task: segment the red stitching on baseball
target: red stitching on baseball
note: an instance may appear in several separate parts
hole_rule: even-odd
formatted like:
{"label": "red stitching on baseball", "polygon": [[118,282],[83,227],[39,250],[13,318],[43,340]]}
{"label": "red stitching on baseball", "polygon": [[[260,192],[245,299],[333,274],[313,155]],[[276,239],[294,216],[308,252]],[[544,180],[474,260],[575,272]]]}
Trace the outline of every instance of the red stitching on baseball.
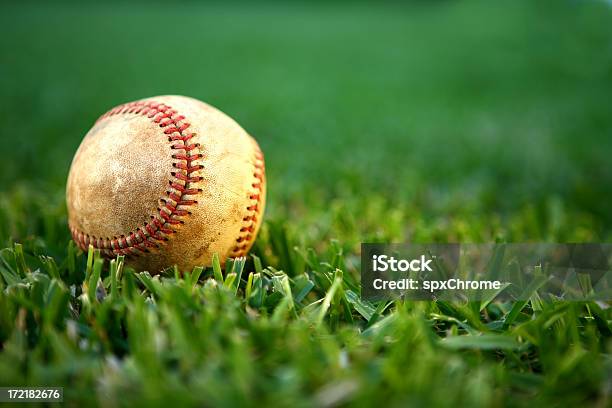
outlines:
{"label": "red stitching on baseball", "polygon": [[107,256],[126,255],[138,255],[149,251],[148,248],[155,248],[167,241],[169,235],[176,232],[176,226],[183,224],[183,220],[176,218],[186,216],[192,213],[180,207],[195,205],[197,201],[187,197],[201,193],[203,189],[191,187],[190,183],[201,181],[202,177],[191,174],[203,168],[201,164],[193,162],[204,157],[201,153],[190,153],[200,147],[200,143],[189,143],[196,133],[184,132],[192,125],[185,121],[185,116],[177,114],[176,110],[165,104],[152,101],[136,101],[115,107],[100,117],[98,121],[120,114],[134,114],[147,117],[164,129],[163,134],[168,135],[168,142],[181,142],[171,144],[170,149],[184,151],[184,153],[174,153],[171,158],[181,161],[173,163],[173,167],[181,171],[171,173],[173,179],[169,180],[170,189],[166,191],[167,198],[159,199],[164,205],[159,207],[156,214],[151,216],[151,222],[146,222],[135,230],[118,236],[103,238],[91,236],[70,225],[70,230],[74,240],[81,249],[86,250],[90,244]]}
{"label": "red stitching on baseball", "polygon": [[251,244],[257,224],[258,218],[260,214],[261,207],[260,203],[263,196],[263,185],[265,177],[265,167],[264,158],[262,153],[257,146],[254,158],[255,162],[253,166],[254,170],[253,175],[254,181],[251,185],[253,190],[248,193],[248,199],[256,201],[245,208],[249,213],[243,217],[243,221],[247,224],[240,229],[240,234],[236,240],[236,244],[232,251],[232,256],[237,257],[244,256]]}

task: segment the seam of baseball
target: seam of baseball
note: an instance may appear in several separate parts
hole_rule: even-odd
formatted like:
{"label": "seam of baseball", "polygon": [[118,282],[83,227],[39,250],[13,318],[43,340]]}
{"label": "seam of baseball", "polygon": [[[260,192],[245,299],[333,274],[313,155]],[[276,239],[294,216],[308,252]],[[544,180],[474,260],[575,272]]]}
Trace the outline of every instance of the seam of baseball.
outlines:
{"label": "seam of baseball", "polygon": [[248,199],[256,201],[246,207],[247,213],[243,218],[244,225],[240,228],[240,233],[232,250],[233,257],[237,257],[244,256],[250,247],[255,236],[259,218],[261,215],[261,202],[264,189],[265,179],[265,167],[264,158],[259,146],[255,143],[255,149],[253,171],[253,180],[251,184],[252,189],[249,193]]}
{"label": "seam of baseball", "polygon": [[151,221],[147,222],[126,234],[110,237],[97,237],[87,234],[73,226],[69,226],[72,236],[76,243],[85,251],[90,244],[95,248],[110,256],[121,255],[138,255],[149,252],[149,248],[157,248],[168,240],[168,235],[175,233],[178,226],[185,223],[179,218],[192,214],[185,207],[195,205],[198,201],[191,198],[202,192],[202,188],[194,188],[191,184],[201,181],[203,177],[192,174],[202,169],[203,165],[193,162],[203,158],[199,143],[187,143],[197,134],[185,131],[192,125],[185,121],[185,117],[168,105],[150,100],[132,102],[120,105],[112,109],[100,117],[96,123],[106,118],[122,114],[134,114],[144,116],[163,129],[163,133],[171,144],[170,149],[184,151],[180,153],[173,153],[171,157],[177,161],[172,164],[174,169],[171,173],[172,177],[169,181],[169,187],[166,191],[166,196],[159,199],[160,204],[155,215],[150,215]]}

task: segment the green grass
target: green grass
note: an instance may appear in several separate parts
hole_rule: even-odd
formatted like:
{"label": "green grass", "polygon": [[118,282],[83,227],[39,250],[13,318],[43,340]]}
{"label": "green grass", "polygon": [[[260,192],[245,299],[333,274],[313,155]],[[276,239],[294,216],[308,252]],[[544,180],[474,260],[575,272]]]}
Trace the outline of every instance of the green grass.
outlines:
{"label": "green grass", "polygon": [[[4,5],[0,22],[0,222],[0,385],[63,385],[67,402],[119,406],[177,404],[217,406],[271,404],[282,406],[388,405],[443,406],[610,405],[612,379],[610,310],[607,303],[562,302],[533,293],[529,301],[480,303],[411,302],[367,303],[359,299],[359,243],[364,242],[612,242],[612,118],[608,109],[612,83],[612,10],[603,2],[445,2],[369,7],[365,5],[185,5]],[[165,93],[187,94],[209,102],[231,115],[258,139],[266,155],[269,190],[266,220],[251,257],[224,270],[212,268],[180,274],[172,270],[159,278],[75,249],[66,227],[64,184],[72,155],[94,119],[114,104]]]}

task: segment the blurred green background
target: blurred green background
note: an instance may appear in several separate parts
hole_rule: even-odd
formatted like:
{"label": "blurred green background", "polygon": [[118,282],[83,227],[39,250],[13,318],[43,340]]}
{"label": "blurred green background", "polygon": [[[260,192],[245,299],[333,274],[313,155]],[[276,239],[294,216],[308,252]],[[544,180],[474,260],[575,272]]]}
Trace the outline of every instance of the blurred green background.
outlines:
{"label": "blurred green background", "polygon": [[[0,190],[8,191],[25,182],[49,193],[61,192],[72,157],[82,137],[99,115],[118,103],[160,94],[183,94],[202,99],[229,114],[258,139],[266,155],[269,179],[269,215],[302,217],[339,197],[382,197],[393,202],[406,202],[436,217],[451,217],[458,209],[483,216],[511,214],[527,206],[558,207],[583,220],[592,239],[610,238],[612,189],[612,116],[609,109],[612,90],[612,11],[604,1],[506,2],[417,1],[404,4],[379,4],[325,3],[290,5],[283,3],[213,5],[175,3],[19,5],[4,6],[0,19],[0,120],[6,125],[1,128]],[[547,238],[538,233],[532,239]]]}

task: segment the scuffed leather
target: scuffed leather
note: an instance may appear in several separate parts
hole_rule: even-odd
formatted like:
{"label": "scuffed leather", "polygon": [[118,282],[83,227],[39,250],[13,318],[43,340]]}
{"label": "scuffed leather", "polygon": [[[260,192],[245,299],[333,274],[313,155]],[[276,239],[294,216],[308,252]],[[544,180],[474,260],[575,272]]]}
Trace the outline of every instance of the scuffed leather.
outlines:
{"label": "scuffed leather", "polygon": [[[174,233],[164,235],[167,240],[148,253],[126,256],[127,262],[140,269],[155,273],[175,264],[182,270],[190,270],[197,265],[210,266],[214,252],[218,253],[222,261],[231,256],[245,254],[252,245],[260,226],[265,206],[266,183],[263,177],[260,189],[254,189],[257,156],[259,148],[256,142],[233,120],[218,110],[196,99],[180,96],[160,96],[142,100],[168,104],[191,124],[188,131],[196,133],[191,142],[200,144],[199,152],[205,156],[197,161],[203,168],[193,173],[202,177],[201,181],[191,183],[192,187],[203,189],[200,193],[185,197],[198,202],[184,207],[192,213],[178,218],[185,224],[173,226]],[[84,138],[73,160],[67,183],[67,203],[70,227],[90,236],[109,239],[127,235],[145,224],[163,203],[172,176],[170,172],[175,172],[172,145],[160,127],[145,116],[133,114],[119,114],[100,119]],[[246,246],[246,250],[235,252],[237,240],[246,234],[240,230],[247,227],[253,230],[241,244]],[[255,222],[243,220],[253,213],[254,204],[257,214]]]}

